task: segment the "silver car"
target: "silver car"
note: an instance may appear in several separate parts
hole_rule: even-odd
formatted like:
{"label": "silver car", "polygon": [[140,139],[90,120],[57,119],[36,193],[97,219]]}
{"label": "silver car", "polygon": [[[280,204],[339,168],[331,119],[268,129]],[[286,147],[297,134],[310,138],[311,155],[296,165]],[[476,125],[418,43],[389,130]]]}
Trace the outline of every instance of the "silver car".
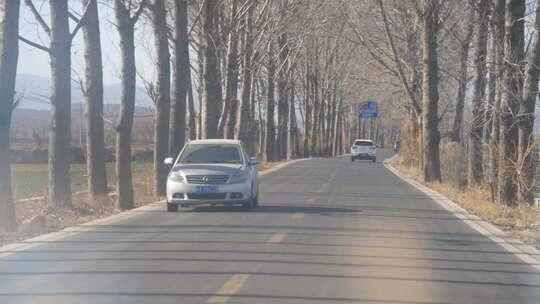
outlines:
{"label": "silver car", "polygon": [[256,166],[260,161],[256,158],[249,158],[241,141],[237,140],[211,139],[207,140],[195,140],[186,144],[175,161],[173,158],[166,158],[165,164],[172,166],[167,182],[167,209],[172,212],[177,211],[179,206],[184,207],[198,205],[231,205],[240,204],[249,209],[253,208],[258,206],[258,194],[259,186]]}

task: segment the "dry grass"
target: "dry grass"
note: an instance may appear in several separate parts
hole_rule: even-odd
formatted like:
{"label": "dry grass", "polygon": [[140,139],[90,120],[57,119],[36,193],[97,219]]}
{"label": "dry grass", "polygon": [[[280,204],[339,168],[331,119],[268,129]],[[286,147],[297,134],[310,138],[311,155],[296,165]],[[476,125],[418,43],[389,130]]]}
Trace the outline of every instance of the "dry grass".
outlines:
{"label": "dry grass", "polygon": [[492,203],[490,191],[486,188],[479,187],[475,188],[468,188],[449,183],[425,183],[422,179],[419,171],[415,168],[407,166],[402,158],[396,157],[390,164],[403,173],[439,192],[443,194],[470,212],[496,225],[501,229],[506,231],[525,242],[540,248],[540,209],[532,207],[526,204],[520,204],[514,207],[509,207],[504,205]]}
{"label": "dry grass", "polygon": [[[55,206],[51,204],[44,199],[39,199],[16,202],[16,212],[19,232],[10,234],[0,234],[0,245],[24,239],[45,233],[60,230],[64,228],[74,226],[122,212],[116,208],[115,202],[116,198],[114,192],[107,196],[92,198],[88,193],[80,192],[75,192],[72,197],[72,206],[64,207]],[[142,206],[162,199],[164,198],[153,195],[152,176],[152,168],[145,168],[134,172],[133,178],[136,203],[135,207]]]}
{"label": "dry grass", "polygon": [[262,171],[269,169],[278,165],[290,162],[290,160],[281,160],[283,161],[267,162],[261,162],[261,163],[257,165],[257,169],[259,172]]}

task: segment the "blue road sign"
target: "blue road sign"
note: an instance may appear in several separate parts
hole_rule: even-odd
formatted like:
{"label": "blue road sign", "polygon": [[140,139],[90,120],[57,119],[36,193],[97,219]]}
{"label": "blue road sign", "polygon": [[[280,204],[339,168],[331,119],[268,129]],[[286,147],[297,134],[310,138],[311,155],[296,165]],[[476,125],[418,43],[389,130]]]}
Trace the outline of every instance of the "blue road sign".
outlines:
{"label": "blue road sign", "polygon": [[358,118],[362,119],[363,118],[375,118],[379,117],[378,104],[376,101],[363,101],[359,103],[358,104]]}

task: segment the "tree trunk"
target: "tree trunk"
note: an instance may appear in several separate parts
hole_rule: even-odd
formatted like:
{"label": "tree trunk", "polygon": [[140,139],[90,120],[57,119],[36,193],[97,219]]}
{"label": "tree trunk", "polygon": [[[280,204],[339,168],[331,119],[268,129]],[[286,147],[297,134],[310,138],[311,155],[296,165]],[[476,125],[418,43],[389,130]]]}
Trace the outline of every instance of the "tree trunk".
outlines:
{"label": "tree trunk", "polygon": [[204,0],[202,13],[203,35],[203,39],[201,47],[203,48],[203,93],[202,116],[202,139],[218,138],[217,130],[219,117],[219,106],[221,103],[221,89],[216,45],[214,40],[217,31],[216,16],[218,12],[218,2],[214,0]]}
{"label": "tree trunk", "polygon": [[291,84],[290,93],[290,97],[287,105],[288,109],[287,113],[288,115],[287,120],[288,120],[287,124],[286,147],[286,159],[289,160],[295,157],[296,152],[295,149],[295,118],[296,114],[295,111],[294,94],[295,96],[294,89],[294,84]]}
{"label": "tree trunk", "polygon": [[490,178],[490,184],[494,193],[499,193],[499,166],[501,155],[500,147],[501,119],[501,111],[502,88],[504,47],[503,48],[504,35],[505,0],[497,0],[495,3],[492,14],[491,28],[492,36],[492,42],[491,44],[494,64],[492,73],[495,83],[495,90],[494,103],[492,111],[491,132],[489,148],[490,158],[489,172]]}
{"label": "tree trunk", "polygon": [[132,130],[135,104],[136,80],[135,50],[134,41],[134,28],[135,20],[130,16],[130,12],[121,0],[114,0],[117,23],[117,27],[120,39],[121,67],[121,81],[122,91],[120,117],[116,129],[117,134],[116,151],[117,191],[117,207],[122,210],[130,209],[134,207],[133,183],[132,183],[131,160]]}
{"label": "tree trunk", "polygon": [[87,158],[88,190],[92,195],[106,195],[108,191],[107,184],[107,176],[105,158],[104,126],[103,115],[103,71],[100,30],[97,0],[85,0],[84,4],[87,8],[87,16],[83,28],[85,51],[85,77],[86,81],[84,93],[86,102],[87,146]]}
{"label": "tree trunk", "polygon": [[[495,75],[496,77],[495,66],[497,58],[494,52],[496,48],[495,45],[497,42],[492,39],[488,39],[489,43],[487,53],[488,70],[487,73],[488,77],[487,82],[487,92],[484,115],[484,143],[489,144],[491,141],[492,126],[493,116],[493,112],[495,104],[496,86],[496,82]],[[489,164],[490,160],[489,149],[488,150],[488,154],[486,158],[485,173],[489,175]],[[490,27],[490,31],[494,29],[492,25]]]}
{"label": "tree trunk", "polygon": [[479,21],[475,56],[474,60],[475,68],[474,95],[473,100],[473,115],[470,136],[468,167],[468,183],[470,187],[482,183],[484,178],[483,171],[483,149],[482,144],[484,121],[484,112],[483,114],[486,82],[487,46],[488,24],[488,18],[489,0],[481,0],[478,5],[478,13]]}
{"label": "tree trunk", "polygon": [[[191,80],[190,74],[189,57],[188,22],[188,5],[187,0],[175,0],[174,3],[174,42],[173,89],[173,97],[171,101],[171,107],[169,133],[169,156],[174,157],[178,155],[185,143],[186,135],[186,107],[188,100],[188,89],[190,89],[189,81]],[[190,112],[189,119],[194,120],[193,113]],[[190,124],[189,129],[191,138],[192,128],[195,128]]]}
{"label": "tree trunk", "polygon": [[[247,151],[250,156],[255,150],[256,136],[257,133],[255,119],[254,121],[255,113],[255,99],[256,101],[255,94],[256,90],[251,90],[249,102],[248,107],[248,112],[247,123],[246,123],[248,131],[247,136],[248,140],[245,142]],[[255,87],[255,81],[252,77],[252,82],[251,87]]]}
{"label": "tree trunk", "polygon": [[318,156],[317,145],[317,131],[319,124],[319,113],[320,109],[319,107],[318,88],[316,76],[310,76],[311,80],[311,92],[313,108],[311,113],[312,115],[310,135],[309,143],[310,143],[309,147],[310,155],[313,156]]}
{"label": "tree trunk", "polygon": [[525,0],[507,0],[506,4],[506,8],[504,48],[504,57],[503,88],[501,104],[501,118],[502,122],[501,127],[500,140],[502,156],[500,165],[502,170],[499,173],[499,202],[508,205],[514,204],[517,197],[516,167],[518,147],[518,128],[516,123],[519,110],[519,102],[522,91],[523,80],[520,65],[524,58],[524,26]]}
{"label": "tree trunk", "polygon": [[276,67],[275,65],[274,50],[273,43],[269,43],[268,50],[267,80],[267,92],[266,97],[267,104],[266,115],[265,138],[265,147],[263,157],[264,160],[268,162],[276,160],[275,155],[276,149],[275,126],[274,122],[275,110],[275,71]]}
{"label": "tree trunk", "polygon": [[311,127],[312,107],[308,98],[304,103],[305,103],[305,113],[304,128],[303,149],[303,155],[304,157],[308,157],[312,156],[311,149],[310,151],[311,145],[310,147],[309,141],[311,137]]}
{"label": "tree trunk", "polygon": [[282,159],[286,157],[287,153],[287,135],[289,115],[288,114],[289,107],[288,106],[289,93],[287,88],[288,78],[287,80],[288,70],[288,62],[289,52],[287,44],[287,35],[283,32],[278,39],[279,57],[278,72],[278,118],[277,155],[278,159]]}
{"label": "tree trunk", "polygon": [[242,85],[241,98],[238,106],[234,135],[234,139],[239,139],[245,142],[248,138],[247,121],[250,115],[249,111],[250,107],[250,95],[252,88],[252,62],[251,58],[253,49],[252,48],[252,43],[251,32],[252,28],[251,19],[252,9],[249,7],[246,17],[244,35],[242,39],[243,47],[243,55],[242,72],[243,76],[242,81]]}
{"label": "tree trunk", "polygon": [[438,22],[439,0],[428,0],[424,6],[423,35],[423,103],[422,107],[423,147],[423,173],[424,181],[441,181],[439,149],[440,136],[438,128],[438,102],[439,98],[438,87],[438,57],[437,50]]}
{"label": "tree trunk", "polygon": [[311,123],[312,103],[311,92],[310,87],[311,89],[310,74],[310,67],[307,61],[304,73],[305,74],[304,85],[304,115],[303,119],[304,125],[304,136],[302,145],[303,147],[303,156],[307,157],[311,156],[309,141],[311,137]]}
{"label": "tree trunk", "polygon": [[[189,139],[192,140],[197,138],[197,114],[194,107],[193,85],[191,75],[191,73],[188,73],[188,84],[187,82],[188,88],[188,98],[187,102],[188,102],[187,108],[188,112]],[[188,66],[190,66],[189,61],[188,59]]]}
{"label": "tree trunk", "polygon": [[51,33],[50,62],[52,78],[51,113],[51,118],[49,140],[49,200],[59,206],[71,205],[71,184],[70,171],[71,153],[70,149],[71,137],[71,38],[69,30],[68,1],[66,0],[49,1],[51,16]]}
{"label": "tree trunk", "polygon": [[[169,134],[170,112],[170,98],[171,94],[170,85],[171,76],[170,69],[170,54],[167,33],[167,17],[164,1],[160,0],[154,0],[151,6],[152,20],[154,35],[154,45],[157,56],[156,70],[157,80],[156,86],[157,90],[157,95],[154,126],[154,191],[157,196],[165,196],[166,192],[166,182],[168,173],[168,169],[163,160],[167,157],[169,150]],[[185,99],[185,88],[184,90],[184,101]]]}
{"label": "tree trunk", "polygon": [[340,154],[339,150],[340,140],[340,132],[341,134],[340,126],[341,128],[340,118],[342,110],[342,99],[340,96],[338,99],[338,104],[336,105],[336,109],[334,112],[333,125],[334,125],[333,129],[332,138],[333,139],[332,146],[332,156],[336,156]]}
{"label": "tree trunk", "polygon": [[229,135],[234,132],[231,128],[234,124],[236,116],[238,81],[238,30],[233,19],[237,12],[237,0],[232,0],[231,20],[230,23],[232,28],[231,28],[228,39],[225,84],[225,98],[224,98],[222,110],[218,126],[218,134],[226,138],[231,138]]}
{"label": "tree trunk", "polygon": [[456,100],[456,108],[453,123],[452,131],[450,135],[450,141],[456,142],[460,142],[462,133],[463,125],[463,119],[465,99],[465,95],[467,87],[468,79],[468,62],[470,47],[470,42],[473,31],[473,26],[471,25],[465,38],[461,43],[460,56],[460,64],[458,84],[458,90]]}
{"label": "tree trunk", "polygon": [[532,47],[527,60],[528,64],[523,92],[523,97],[520,104],[519,137],[519,162],[521,166],[519,189],[520,198],[532,205],[533,201],[533,194],[534,178],[536,167],[533,156],[534,152],[533,129],[535,109],[535,104],[538,94],[538,84],[540,76],[540,6],[540,0],[536,0],[535,29]]}
{"label": "tree trunk", "polygon": [[[204,87],[204,63],[203,48],[199,47],[197,51],[197,56],[198,70],[197,68],[198,79],[197,96],[198,94],[197,113],[197,139],[202,139],[202,128],[203,130],[202,123],[203,115],[204,93],[203,95]],[[204,33],[201,28],[198,35],[199,43],[204,40]]]}
{"label": "tree trunk", "polygon": [[20,0],[4,1],[0,3],[0,231],[13,232],[17,230],[17,224],[12,192],[11,170],[10,163],[10,132],[12,111],[16,105],[14,97],[19,48],[18,45]]}

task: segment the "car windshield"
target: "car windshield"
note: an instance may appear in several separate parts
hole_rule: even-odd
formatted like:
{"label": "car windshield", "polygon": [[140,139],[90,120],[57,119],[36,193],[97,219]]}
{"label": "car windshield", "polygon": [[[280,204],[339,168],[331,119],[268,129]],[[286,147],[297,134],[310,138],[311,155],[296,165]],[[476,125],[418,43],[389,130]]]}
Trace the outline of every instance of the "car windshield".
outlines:
{"label": "car windshield", "polygon": [[241,154],[238,145],[230,144],[189,144],[183,152],[179,160],[180,163],[229,163],[238,164],[242,163]]}
{"label": "car windshield", "polygon": [[354,145],[357,146],[373,146],[373,143],[369,141],[355,141]]}

